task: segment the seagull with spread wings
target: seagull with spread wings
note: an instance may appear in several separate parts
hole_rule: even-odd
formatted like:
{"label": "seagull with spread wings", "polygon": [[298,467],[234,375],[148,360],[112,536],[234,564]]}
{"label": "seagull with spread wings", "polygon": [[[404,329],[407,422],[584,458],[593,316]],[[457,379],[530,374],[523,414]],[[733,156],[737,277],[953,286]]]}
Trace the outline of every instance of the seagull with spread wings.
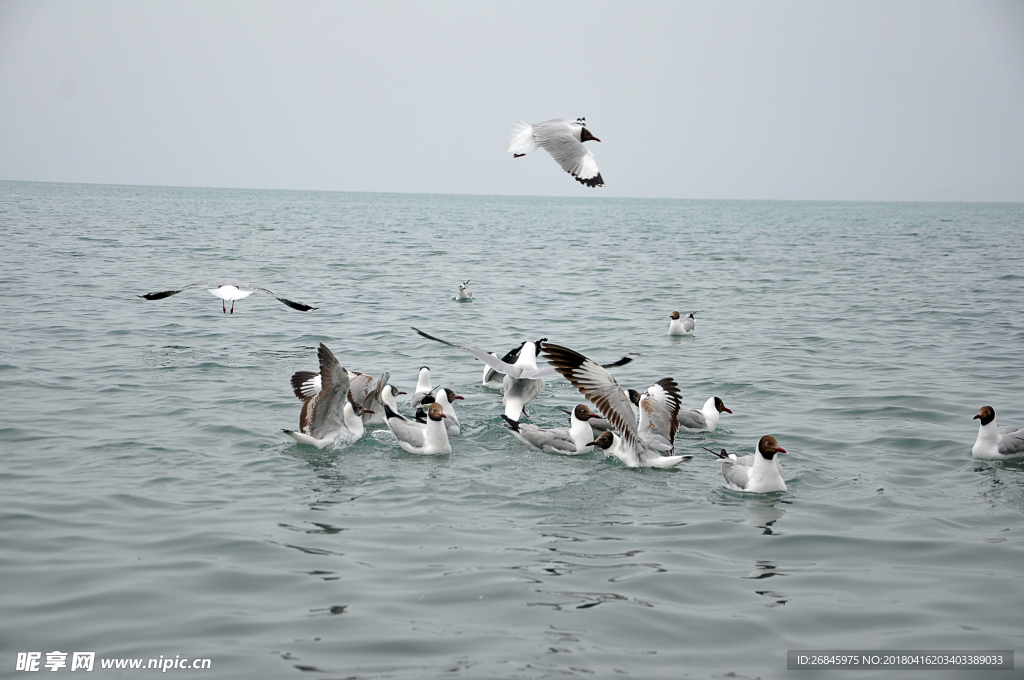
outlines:
{"label": "seagull with spread wings", "polygon": [[[137,296],[149,300],[157,300],[169,297],[188,289],[212,286],[216,288],[208,288],[209,292],[222,300],[222,312],[227,313],[226,301],[232,302],[230,311],[233,315],[235,301],[248,297],[254,291],[259,291],[270,295],[287,306],[300,311],[311,311],[319,308],[290,300],[279,295],[259,284],[247,283],[232,279],[218,279],[195,282],[174,289],[149,293]],[[241,290],[243,287],[250,290]]]}

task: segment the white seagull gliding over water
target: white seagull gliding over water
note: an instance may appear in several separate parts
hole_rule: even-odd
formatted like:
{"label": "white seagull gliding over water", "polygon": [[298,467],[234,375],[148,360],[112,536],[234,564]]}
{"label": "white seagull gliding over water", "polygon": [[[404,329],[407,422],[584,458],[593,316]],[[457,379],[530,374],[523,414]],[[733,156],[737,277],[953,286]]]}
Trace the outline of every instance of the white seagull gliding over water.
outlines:
{"label": "white seagull gliding over water", "polygon": [[[222,312],[227,313],[226,301],[231,301],[232,305],[230,311],[233,315],[234,302],[249,296],[254,291],[259,291],[270,295],[284,304],[299,311],[311,311],[319,308],[290,300],[280,296],[269,289],[257,284],[241,282],[233,279],[216,279],[196,282],[174,289],[144,294],[137,296],[149,300],[158,300],[175,295],[187,289],[211,286],[216,286],[216,288],[210,288],[209,292],[222,300]],[[239,290],[244,287],[251,290]]]}

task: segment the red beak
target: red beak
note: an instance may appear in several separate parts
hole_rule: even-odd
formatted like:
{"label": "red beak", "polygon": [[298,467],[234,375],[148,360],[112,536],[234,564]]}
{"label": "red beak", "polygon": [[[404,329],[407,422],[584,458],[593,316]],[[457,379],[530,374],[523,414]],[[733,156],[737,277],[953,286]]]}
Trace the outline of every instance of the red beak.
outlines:
{"label": "red beak", "polygon": [[456,395],[454,398],[454,399],[459,400],[464,400],[464,397],[459,395]]}
{"label": "red beak", "polygon": [[731,414],[733,413],[730,409],[726,407],[724,410],[724,412],[727,412]]}
{"label": "red beak", "polygon": [[776,452],[786,453],[787,452],[784,448],[780,447],[776,447]]}
{"label": "red beak", "polygon": [[982,415],[978,414],[971,419],[979,419],[982,417],[980,416]]}

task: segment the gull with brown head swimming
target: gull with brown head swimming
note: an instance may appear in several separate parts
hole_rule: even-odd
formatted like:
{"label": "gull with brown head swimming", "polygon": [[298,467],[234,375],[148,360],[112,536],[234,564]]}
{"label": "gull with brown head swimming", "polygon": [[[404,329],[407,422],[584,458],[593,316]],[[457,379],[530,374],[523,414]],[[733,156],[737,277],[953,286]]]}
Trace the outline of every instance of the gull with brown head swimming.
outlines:
{"label": "gull with brown head swimming", "polygon": [[426,407],[430,404],[435,402],[441,405],[445,416],[445,423],[447,432],[449,436],[458,436],[461,432],[460,423],[454,407],[454,401],[459,400],[464,400],[463,396],[457,394],[449,388],[444,388],[438,387],[433,390],[426,396],[422,399],[421,406]]}
{"label": "gull with brown head swimming", "polygon": [[788,490],[782,475],[782,468],[776,454],[786,452],[772,435],[765,435],[759,439],[754,454],[740,457],[727,453],[724,448],[720,453],[705,449],[722,459],[722,471],[727,487],[733,490],[751,493],[768,493]]}
{"label": "gull with brown head swimming", "polygon": [[721,413],[733,413],[730,409],[725,406],[723,401],[718,397],[710,397],[700,410],[685,407],[681,407],[678,414],[679,427],[680,431],[695,432],[710,432],[716,429]]}
{"label": "gull with brown head swimming", "polygon": [[580,455],[593,451],[594,430],[590,427],[589,421],[600,417],[583,404],[579,404],[570,413],[570,427],[545,429],[528,423],[521,423],[503,415],[514,437],[536,450],[565,455]]}
{"label": "gull with brown head swimming", "polygon": [[972,457],[985,460],[1001,460],[1017,458],[1024,456],[1024,429],[1010,426],[997,427],[995,409],[990,406],[983,406],[973,418],[981,421],[978,436],[972,450]]}
{"label": "gull with brown head swimming", "polygon": [[695,325],[694,314],[690,313],[685,318],[681,318],[679,311],[673,311],[670,316],[670,325],[668,333],[671,336],[689,336],[693,335]]}
{"label": "gull with brown head swimming", "polygon": [[385,414],[387,423],[402,449],[411,454],[424,455],[449,455],[452,451],[444,423],[446,417],[440,404],[435,402],[430,404],[427,410],[427,416],[425,424],[409,420],[394,411],[389,406],[385,406]]}

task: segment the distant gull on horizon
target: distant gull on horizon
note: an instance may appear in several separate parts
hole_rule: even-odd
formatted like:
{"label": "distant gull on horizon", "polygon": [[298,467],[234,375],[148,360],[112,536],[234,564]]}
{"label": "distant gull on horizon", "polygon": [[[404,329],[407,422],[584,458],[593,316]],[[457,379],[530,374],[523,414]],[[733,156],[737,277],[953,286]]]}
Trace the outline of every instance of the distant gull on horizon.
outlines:
{"label": "distant gull on horizon", "polygon": [[[278,295],[269,289],[258,284],[246,283],[232,279],[215,279],[196,282],[174,289],[144,294],[137,296],[149,300],[157,300],[169,297],[189,289],[210,286],[217,287],[208,289],[210,293],[222,300],[222,312],[227,313],[226,301],[233,302],[229,313],[233,313],[235,301],[246,298],[254,291],[259,291],[270,295],[284,304],[299,311],[311,311],[319,308],[287,299]],[[251,290],[239,290],[246,287]]]}

